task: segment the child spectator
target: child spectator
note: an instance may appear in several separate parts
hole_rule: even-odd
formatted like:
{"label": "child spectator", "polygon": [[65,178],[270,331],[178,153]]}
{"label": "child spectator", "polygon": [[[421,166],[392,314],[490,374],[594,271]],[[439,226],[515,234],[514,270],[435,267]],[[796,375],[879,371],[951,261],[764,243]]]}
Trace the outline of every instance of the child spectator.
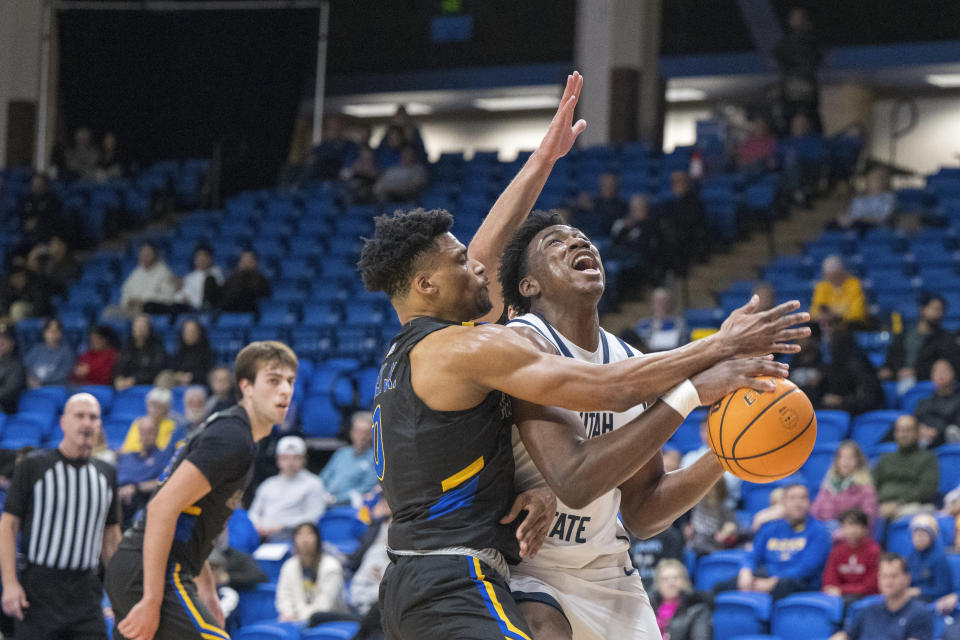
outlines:
{"label": "child spectator", "polygon": [[116,346],[117,336],[113,329],[105,325],[99,325],[90,332],[88,340],[88,348],[79,358],[70,376],[70,382],[74,384],[87,385],[111,385],[113,381],[113,372],[118,355]]}
{"label": "child spectator", "polygon": [[873,526],[877,511],[877,498],[867,459],[857,443],[851,440],[841,444],[837,450],[832,463],[822,482],[816,498],[811,508],[811,512],[814,517],[824,522],[838,520],[841,515],[851,509],[858,509],[866,515],[869,527]]}
{"label": "child spectator", "polygon": [[[650,597],[651,605],[656,615],[658,626],[663,637],[672,640],[709,640],[713,638],[713,626],[709,595],[693,591],[686,568],[679,560],[664,559],[657,565],[653,592]],[[722,486],[722,482],[717,483]]]}
{"label": "child spectator", "polygon": [[843,597],[845,605],[867,595],[877,594],[878,590],[877,575],[881,548],[870,536],[867,515],[860,509],[852,508],[843,512],[840,518],[840,538],[835,544],[829,555],[823,575],[823,593]]}
{"label": "child spectator", "polygon": [[952,585],[952,571],[939,538],[939,529],[936,519],[928,514],[918,514],[910,521],[910,528],[913,545],[913,550],[907,558],[912,586],[909,594],[919,597],[927,602],[933,602],[950,593]]}

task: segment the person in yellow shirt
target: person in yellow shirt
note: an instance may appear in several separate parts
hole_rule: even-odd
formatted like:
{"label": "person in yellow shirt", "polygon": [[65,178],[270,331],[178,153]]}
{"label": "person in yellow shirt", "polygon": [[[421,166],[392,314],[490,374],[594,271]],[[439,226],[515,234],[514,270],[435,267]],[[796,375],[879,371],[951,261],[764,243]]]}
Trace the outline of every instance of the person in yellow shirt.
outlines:
{"label": "person in yellow shirt", "polygon": [[[157,428],[156,447],[161,450],[165,450],[169,444],[178,424],[170,415],[172,400],[171,390],[160,387],[154,387],[146,396],[147,413],[152,419]],[[142,448],[139,427],[140,418],[133,421],[121,448],[122,453],[140,452]]]}
{"label": "person in yellow shirt", "polygon": [[834,313],[842,318],[845,323],[850,324],[864,323],[867,319],[867,313],[865,296],[859,279],[848,273],[840,256],[832,255],[825,258],[822,264],[823,281],[818,282],[814,290],[810,311],[811,317],[815,320],[819,317],[822,307],[827,307]]}

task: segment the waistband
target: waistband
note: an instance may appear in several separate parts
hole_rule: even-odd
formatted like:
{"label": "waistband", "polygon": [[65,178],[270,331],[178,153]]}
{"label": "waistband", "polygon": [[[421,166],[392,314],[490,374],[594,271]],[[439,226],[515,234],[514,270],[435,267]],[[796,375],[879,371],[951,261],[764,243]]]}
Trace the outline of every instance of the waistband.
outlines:
{"label": "waistband", "polygon": [[466,556],[473,557],[483,562],[492,568],[505,580],[510,580],[510,570],[508,564],[500,552],[492,548],[487,548],[479,550],[466,547],[455,546],[431,550],[398,550],[387,547],[387,552],[392,561],[396,561],[396,557],[405,557],[451,555]]}

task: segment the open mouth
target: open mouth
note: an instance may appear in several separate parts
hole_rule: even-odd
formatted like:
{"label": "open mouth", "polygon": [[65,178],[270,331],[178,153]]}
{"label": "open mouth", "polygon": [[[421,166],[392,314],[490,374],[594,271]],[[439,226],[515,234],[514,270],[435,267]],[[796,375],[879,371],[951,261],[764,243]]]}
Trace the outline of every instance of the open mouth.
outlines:
{"label": "open mouth", "polygon": [[591,273],[599,273],[599,262],[593,254],[589,252],[583,252],[576,256],[572,263],[573,270]]}

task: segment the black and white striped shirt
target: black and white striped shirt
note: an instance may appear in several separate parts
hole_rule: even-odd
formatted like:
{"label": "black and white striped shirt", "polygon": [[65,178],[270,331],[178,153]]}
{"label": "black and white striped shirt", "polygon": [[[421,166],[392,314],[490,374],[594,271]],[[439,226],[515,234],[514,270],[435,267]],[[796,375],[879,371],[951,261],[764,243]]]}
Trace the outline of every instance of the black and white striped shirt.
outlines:
{"label": "black and white striped shirt", "polygon": [[88,570],[98,567],[105,526],[121,522],[120,506],[116,493],[116,472],[111,466],[97,459],[75,460],[67,458],[58,449],[33,452],[18,463],[7,494],[4,511],[21,519],[20,551],[26,556],[28,564],[63,570]]}

